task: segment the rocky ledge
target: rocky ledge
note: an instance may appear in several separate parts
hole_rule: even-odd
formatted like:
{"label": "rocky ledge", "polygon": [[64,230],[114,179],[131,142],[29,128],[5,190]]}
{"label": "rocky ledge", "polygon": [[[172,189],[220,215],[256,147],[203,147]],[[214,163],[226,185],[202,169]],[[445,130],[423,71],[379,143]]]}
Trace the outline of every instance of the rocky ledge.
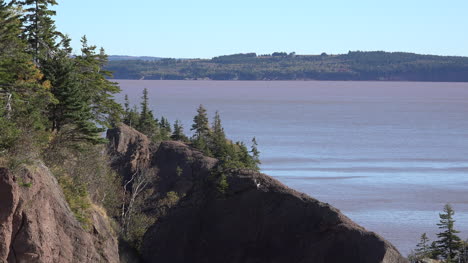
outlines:
{"label": "rocky ledge", "polygon": [[[216,173],[217,159],[203,156],[200,152],[183,143],[168,141],[156,146],[152,145],[136,131],[123,125],[108,133],[108,137],[112,143],[111,151],[116,156],[114,166],[121,167],[122,176],[126,177],[125,172],[136,169],[133,165],[129,167],[129,163],[142,165],[152,171],[153,196],[149,197],[148,213],[158,216],[158,220],[145,234],[142,247],[142,255],[145,262],[279,262],[345,262],[374,263],[407,262],[392,244],[376,234],[365,229],[352,221],[335,208],[306,195],[289,188],[268,175],[248,170],[237,170],[223,171],[222,175],[227,183],[221,192],[218,186],[220,181],[219,169]],[[176,193],[180,200],[171,206],[160,206],[161,201],[168,191]],[[122,146],[126,141],[131,142],[131,147]]]}

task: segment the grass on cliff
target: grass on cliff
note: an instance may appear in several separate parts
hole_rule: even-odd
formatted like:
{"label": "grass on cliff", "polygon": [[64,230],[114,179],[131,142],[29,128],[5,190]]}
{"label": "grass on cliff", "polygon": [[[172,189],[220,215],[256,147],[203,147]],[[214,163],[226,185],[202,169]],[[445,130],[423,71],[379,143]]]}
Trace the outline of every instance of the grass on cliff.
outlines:
{"label": "grass on cliff", "polygon": [[84,144],[77,148],[57,147],[51,147],[44,153],[43,157],[46,163],[58,180],[68,203],[77,220],[81,223],[84,228],[89,230],[91,225],[92,205],[95,204],[104,208],[109,216],[113,218],[118,216],[121,203],[121,194],[120,180],[116,174],[110,169],[110,161],[106,153],[104,145],[94,145]]}

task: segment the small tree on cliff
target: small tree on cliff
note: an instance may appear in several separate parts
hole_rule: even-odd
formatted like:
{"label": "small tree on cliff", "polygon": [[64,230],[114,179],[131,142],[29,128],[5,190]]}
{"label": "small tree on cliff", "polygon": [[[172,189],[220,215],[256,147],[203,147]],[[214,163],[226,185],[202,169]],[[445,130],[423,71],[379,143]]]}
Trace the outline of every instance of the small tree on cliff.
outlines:
{"label": "small tree on cliff", "polygon": [[427,233],[423,233],[420,238],[420,242],[416,245],[415,253],[417,257],[417,258],[421,259],[430,257],[431,253],[430,241],[426,234]]}
{"label": "small tree on cliff", "polygon": [[138,124],[137,129],[138,130],[146,135],[150,138],[156,137],[159,131],[157,122],[154,118],[154,116],[152,112],[149,107],[149,103],[148,90],[145,88],[143,91],[140,116]]}
{"label": "small tree on cliff", "polygon": [[194,147],[195,147],[203,152],[207,155],[211,155],[211,152],[208,146],[208,144],[210,133],[209,120],[208,122],[207,111],[201,104],[197,110],[197,114],[193,120],[193,124],[191,130],[196,132],[193,136],[192,140]]}
{"label": "small tree on cliff", "polygon": [[253,137],[252,140],[252,145],[250,153],[252,154],[252,158],[256,166],[257,166],[261,163],[260,160],[260,152],[257,147],[258,147],[258,144],[256,140],[256,137]]}
{"label": "small tree on cliff", "polygon": [[172,140],[182,141],[184,142],[188,141],[188,139],[186,135],[185,135],[183,130],[183,126],[180,122],[179,120],[176,120],[174,124],[174,131],[171,137]]}
{"label": "small tree on cliff", "polygon": [[461,239],[456,234],[460,232],[456,230],[455,231],[454,226],[455,220],[453,219],[454,211],[450,204],[446,204],[444,207],[444,213],[439,214],[440,219],[440,223],[436,224],[444,231],[437,234],[438,240],[436,241],[437,247],[441,257],[447,261],[445,262],[453,262],[456,258],[459,251],[461,247]]}

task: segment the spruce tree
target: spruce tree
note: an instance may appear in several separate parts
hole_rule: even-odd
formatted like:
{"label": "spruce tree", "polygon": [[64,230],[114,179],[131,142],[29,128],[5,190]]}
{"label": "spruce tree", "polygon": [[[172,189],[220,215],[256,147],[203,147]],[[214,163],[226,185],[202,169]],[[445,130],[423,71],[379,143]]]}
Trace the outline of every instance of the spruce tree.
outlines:
{"label": "spruce tree", "polygon": [[158,123],[154,118],[154,116],[149,106],[149,101],[148,90],[145,88],[143,91],[140,116],[138,124],[137,129],[138,130],[149,137],[150,138],[154,140],[158,137],[159,133],[159,127]]}
{"label": "spruce tree", "polygon": [[430,242],[429,244],[429,239],[426,234],[427,233],[423,233],[420,238],[420,240],[416,247],[415,251],[417,258],[421,259],[430,257],[431,253]]}
{"label": "spruce tree", "polygon": [[105,127],[111,127],[114,123],[119,122],[122,111],[121,105],[115,102],[113,98],[114,94],[120,93],[120,89],[117,84],[108,80],[111,76],[110,72],[103,69],[104,66],[107,62],[107,56],[102,48],[100,49],[99,53],[96,53],[96,46],[89,46],[85,35],[81,40],[82,46],[81,51],[81,55],[75,58],[76,67],[79,77],[80,88],[85,92],[88,98],[88,102],[95,122]]}
{"label": "spruce tree", "polygon": [[210,144],[214,157],[224,161],[229,158],[228,157],[228,153],[227,144],[228,144],[224,130],[222,126],[221,119],[218,111],[216,111],[215,114],[213,121],[211,137]]}
{"label": "spruce tree", "polygon": [[197,110],[197,114],[193,120],[193,124],[191,130],[195,132],[192,138],[192,142],[194,147],[202,151],[205,155],[211,156],[212,154],[209,145],[210,130],[209,123],[207,115],[206,110],[201,104]]}
{"label": "spruce tree", "polygon": [[209,123],[206,109],[201,104],[197,110],[197,114],[194,118],[193,121],[194,122],[191,129],[193,131],[195,131],[194,137],[197,138],[201,138],[206,139],[208,136],[210,132]]}
{"label": "spruce tree", "polygon": [[437,224],[439,228],[444,231],[437,234],[438,239],[436,242],[438,250],[442,258],[446,260],[447,262],[451,262],[456,259],[458,253],[461,246],[461,240],[456,234],[460,232],[456,230],[455,231],[454,226],[455,220],[453,219],[454,211],[450,204],[446,204],[444,207],[444,213],[439,214],[440,219],[440,223]]}
{"label": "spruce tree", "polygon": [[173,127],[174,127],[174,131],[171,137],[172,140],[180,141],[185,142],[189,141],[188,140],[187,136],[185,135],[183,130],[183,126],[180,122],[179,120],[176,120]]}
{"label": "spruce tree", "polygon": [[253,137],[252,140],[252,145],[250,153],[252,154],[252,157],[253,161],[257,167],[260,163],[261,165],[260,156],[260,151],[258,149],[258,144],[255,137]]}
{"label": "spruce tree", "polygon": [[14,141],[23,133],[23,137],[34,138],[38,144],[47,140],[46,135],[42,136],[47,120],[45,116],[46,107],[51,103],[55,102],[50,91],[50,82],[43,80],[43,75],[35,65],[31,63],[32,58],[29,54],[25,52],[27,43],[18,37],[21,33],[21,23],[12,3],[6,4],[4,0],[0,0],[0,108],[0,148],[4,149],[14,145]]}
{"label": "spruce tree", "polygon": [[48,8],[57,4],[56,0],[24,0],[17,2],[24,8],[24,15],[22,19],[24,25],[23,36],[27,41],[35,62],[38,64],[43,60],[48,60],[54,52],[56,48],[56,38],[61,34],[57,31],[52,17],[56,15],[56,12]]}
{"label": "spruce tree", "polygon": [[161,119],[160,123],[159,121],[160,135],[160,140],[168,140],[171,138],[172,132],[171,126],[169,122],[166,118],[162,116]]}
{"label": "spruce tree", "polygon": [[[101,121],[100,116],[108,112],[97,111],[93,101],[100,100],[96,98],[99,87],[91,85],[89,81],[88,76],[93,73],[91,68],[86,69],[83,63],[83,58],[78,55],[75,59],[71,55],[71,49],[68,44],[69,40],[64,37],[63,48],[57,50],[54,56],[42,63],[42,67],[47,79],[51,81],[53,94],[59,101],[57,104],[50,107],[51,130],[57,135],[57,142],[62,143],[66,142],[70,145],[74,146],[82,142],[87,142],[95,144],[106,142],[100,135],[105,130],[103,121]],[[93,92],[89,91],[94,88]],[[100,128],[97,124],[101,124]]]}

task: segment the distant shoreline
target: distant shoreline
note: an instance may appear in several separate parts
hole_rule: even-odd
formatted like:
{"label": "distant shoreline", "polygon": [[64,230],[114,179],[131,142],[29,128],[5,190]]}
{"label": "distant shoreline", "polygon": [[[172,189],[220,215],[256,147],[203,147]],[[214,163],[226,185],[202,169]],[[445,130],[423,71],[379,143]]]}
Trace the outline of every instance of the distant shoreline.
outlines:
{"label": "distant shoreline", "polygon": [[413,83],[458,83],[462,84],[464,83],[468,83],[468,81],[432,81],[410,80],[321,80],[307,79],[301,80],[303,79],[289,80],[223,80],[201,79],[185,79],[181,80],[173,79],[130,79],[114,78],[108,80],[115,81],[122,81],[120,80],[129,81],[164,81],[197,82],[366,82],[389,83],[406,83],[404,82]]}
{"label": "distant shoreline", "polygon": [[274,81],[309,81],[313,80],[328,81],[391,81],[454,82],[468,82],[468,57],[457,57],[426,55],[398,52],[391,53],[387,52],[362,52],[358,51],[339,55],[302,55],[282,53],[274,53],[270,55],[258,55],[254,53],[238,54],[217,57],[210,59],[163,59],[150,61],[144,60],[110,60],[104,69],[113,72],[114,79],[184,80]]}

